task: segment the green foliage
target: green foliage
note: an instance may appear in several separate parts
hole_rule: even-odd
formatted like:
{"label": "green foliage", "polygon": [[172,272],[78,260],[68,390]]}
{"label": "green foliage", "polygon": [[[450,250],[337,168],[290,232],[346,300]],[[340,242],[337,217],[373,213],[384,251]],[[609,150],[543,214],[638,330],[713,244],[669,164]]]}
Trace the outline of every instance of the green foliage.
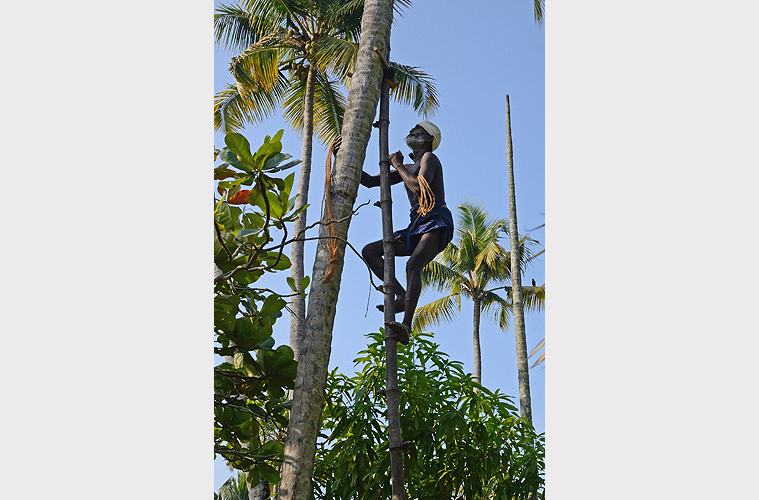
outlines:
{"label": "green foliage", "polygon": [[[537,492],[536,499],[544,497],[544,434],[537,435],[530,423],[518,417],[518,411],[509,397],[481,386],[465,373],[460,362],[450,360],[430,339],[431,334],[421,333],[410,346],[398,345],[398,377],[400,389],[400,421],[403,438],[413,444],[404,454],[404,476],[409,499],[425,500],[462,498],[471,499],[526,499],[529,492]],[[314,476],[314,498],[363,500],[391,497],[389,477],[390,462],[385,414],[385,399],[379,394],[385,385],[384,332],[368,334],[371,342],[355,361],[359,370],[352,378],[335,371],[329,373],[322,424],[323,433],[317,449]]]}
{"label": "green foliage", "polygon": [[243,473],[238,473],[237,475],[228,479],[224,484],[219,487],[218,494],[215,494],[215,500],[249,500],[249,494],[245,476],[247,476]]}
{"label": "green foliage", "polygon": [[[283,179],[271,175],[296,165],[300,160],[290,160],[291,156],[281,153],[282,129],[272,137],[266,136],[262,146],[253,154],[247,139],[238,133],[225,136],[226,147],[215,153],[224,163],[214,168],[214,178],[220,180],[218,190],[222,198],[215,200],[214,210],[215,242],[214,261],[217,269],[214,292],[214,352],[227,360],[214,367],[214,451],[236,469],[247,473],[247,481],[255,486],[261,478],[273,483],[278,482],[283,450],[282,437],[287,426],[290,403],[286,398],[287,390],[293,388],[297,366],[289,346],[274,347],[273,326],[287,304],[283,296],[270,290],[251,286],[267,272],[274,272],[289,268],[290,263],[283,251],[288,242],[286,224],[295,219],[294,199],[290,199],[294,173]],[[283,234],[279,243],[273,243],[276,231]],[[301,285],[308,285],[305,278]]]}
{"label": "green foliage", "polygon": [[[227,132],[238,131],[248,123],[261,122],[282,106],[284,119],[299,133],[303,132],[306,79],[310,69],[315,71],[313,121],[315,134],[326,146],[340,134],[346,101],[339,85],[349,86],[355,68],[364,0],[325,0],[304,2],[297,0],[250,0],[238,5],[217,5],[214,20],[216,46],[239,54],[231,60],[230,71],[236,81],[215,95],[214,110],[214,129]],[[439,107],[437,91],[432,78],[418,68],[392,62],[399,86],[391,91],[391,97],[405,105],[412,105],[416,112],[426,117]],[[411,3],[406,0],[393,2],[397,14]]]}

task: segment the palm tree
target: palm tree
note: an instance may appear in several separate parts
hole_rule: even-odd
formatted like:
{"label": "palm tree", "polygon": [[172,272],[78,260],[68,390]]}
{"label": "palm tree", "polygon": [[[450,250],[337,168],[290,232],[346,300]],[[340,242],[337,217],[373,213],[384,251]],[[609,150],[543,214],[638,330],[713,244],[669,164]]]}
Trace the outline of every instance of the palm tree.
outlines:
{"label": "palm tree", "polygon": [[[502,234],[508,234],[508,223],[505,219],[489,220],[488,214],[481,205],[465,202],[458,209],[457,225],[458,245],[452,243],[432,262],[422,272],[423,289],[432,288],[449,294],[415,310],[414,329],[423,329],[430,325],[453,320],[455,313],[460,312],[462,296],[471,298],[474,304],[473,323],[474,379],[481,383],[480,320],[482,312],[494,319],[502,330],[508,329],[512,303],[508,300],[509,292],[503,297],[495,291],[511,288],[503,284],[511,281],[510,253],[498,243]],[[543,310],[545,296],[544,287],[523,287],[527,310]],[[524,270],[531,257],[531,249],[534,245],[533,240],[526,236],[520,239],[520,270]]]}
{"label": "palm tree", "polygon": [[219,487],[218,494],[214,496],[218,500],[249,500],[249,494],[248,485],[246,481],[246,473],[240,472],[235,476],[231,477],[223,484]]}
{"label": "palm tree", "polygon": [[[332,334],[344,261],[339,257],[335,263],[332,279],[326,283],[319,279],[313,279],[309,295],[306,334],[303,338],[302,359],[298,367],[287,435],[279,491],[280,500],[307,500],[310,496],[315,453],[330,357]],[[353,80],[347,100],[341,146],[335,159],[334,172],[330,180],[334,218],[343,222],[336,224],[340,252],[345,249],[350,217],[358,192],[360,173],[354,165],[363,165],[379,98],[382,68],[374,49],[388,60],[390,35],[394,2],[390,0],[365,0],[362,18],[362,27]],[[322,277],[330,265],[331,256],[326,248],[317,245],[312,277]],[[326,235],[326,228],[320,228],[320,235]]]}
{"label": "palm tree", "polygon": [[[270,116],[281,103],[285,118],[303,138],[300,173],[297,192],[296,210],[307,204],[311,170],[312,142],[314,132],[325,146],[340,135],[346,100],[338,87],[339,82],[350,85],[355,66],[364,0],[247,0],[241,5],[222,5],[217,8],[214,20],[216,42],[227,49],[239,53],[231,62],[230,69],[236,82],[215,96],[214,117],[215,129],[227,132],[238,130],[247,122],[258,122]],[[413,105],[415,110],[425,117],[438,107],[437,93],[430,77],[415,67],[393,64],[398,85],[392,95],[401,103]],[[305,299],[301,296],[294,296],[291,306],[290,344],[298,360],[306,312]],[[304,275],[303,240],[293,242],[291,253],[291,277],[299,288]],[[305,230],[307,210],[303,209],[292,230],[297,235]],[[409,0],[397,0],[396,9],[409,4]]]}

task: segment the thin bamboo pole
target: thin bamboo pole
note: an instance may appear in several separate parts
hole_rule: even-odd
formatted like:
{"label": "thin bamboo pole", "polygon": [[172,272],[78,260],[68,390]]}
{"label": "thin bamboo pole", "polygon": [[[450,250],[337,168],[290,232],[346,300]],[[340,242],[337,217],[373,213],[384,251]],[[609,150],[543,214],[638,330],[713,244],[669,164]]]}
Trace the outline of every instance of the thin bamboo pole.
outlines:
{"label": "thin bamboo pole", "polygon": [[[395,321],[394,303],[395,299],[395,270],[393,242],[392,209],[388,139],[389,115],[389,86],[387,80],[394,81],[392,70],[387,68],[386,60],[377,52],[385,68],[385,72],[381,86],[379,118],[380,200],[382,216],[384,263],[384,323]],[[391,463],[392,500],[405,500],[405,491],[403,475],[403,453],[399,414],[399,390],[397,378],[397,341],[386,329],[385,336],[386,366],[386,396],[390,455]]]}

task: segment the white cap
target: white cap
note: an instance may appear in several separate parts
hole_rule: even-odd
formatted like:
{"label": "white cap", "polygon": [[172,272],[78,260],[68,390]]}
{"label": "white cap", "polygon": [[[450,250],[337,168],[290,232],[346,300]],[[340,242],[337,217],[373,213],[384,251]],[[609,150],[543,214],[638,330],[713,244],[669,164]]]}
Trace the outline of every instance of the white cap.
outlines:
{"label": "white cap", "polygon": [[432,147],[433,152],[439,146],[441,139],[441,134],[440,130],[436,125],[429,121],[420,121],[417,125],[422,127],[426,132],[433,136]]}

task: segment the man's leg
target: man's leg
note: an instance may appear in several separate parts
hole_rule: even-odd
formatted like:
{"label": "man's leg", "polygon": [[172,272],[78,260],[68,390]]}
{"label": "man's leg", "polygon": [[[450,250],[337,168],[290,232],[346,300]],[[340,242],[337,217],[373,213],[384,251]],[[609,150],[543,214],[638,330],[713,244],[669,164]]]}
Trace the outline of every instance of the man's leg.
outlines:
{"label": "man's leg", "polygon": [[417,246],[407,262],[406,269],[407,288],[405,297],[406,301],[405,306],[405,311],[403,323],[410,331],[414,312],[416,308],[421,291],[421,272],[424,267],[432,261],[439,252],[442,229],[437,229],[431,232],[423,234]]}
{"label": "man's leg", "polygon": [[410,335],[414,311],[418,302],[421,290],[421,270],[439,253],[440,241],[442,230],[439,229],[422,235],[406,266],[407,288],[405,296],[404,316],[403,323],[391,322],[385,324],[395,333],[398,341],[404,344],[408,344]]}
{"label": "man's leg", "polygon": [[[362,255],[372,271],[379,279],[384,281],[384,252],[382,239],[368,244],[362,250]],[[395,278],[395,293],[396,297],[395,304],[395,313],[404,312],[406,292],[400,283]],[[394,250],[396,256],[405,252],[405,245],[401,240],[394,242]],[[384,311],[384,304],[376,306],[380,311]]]}

